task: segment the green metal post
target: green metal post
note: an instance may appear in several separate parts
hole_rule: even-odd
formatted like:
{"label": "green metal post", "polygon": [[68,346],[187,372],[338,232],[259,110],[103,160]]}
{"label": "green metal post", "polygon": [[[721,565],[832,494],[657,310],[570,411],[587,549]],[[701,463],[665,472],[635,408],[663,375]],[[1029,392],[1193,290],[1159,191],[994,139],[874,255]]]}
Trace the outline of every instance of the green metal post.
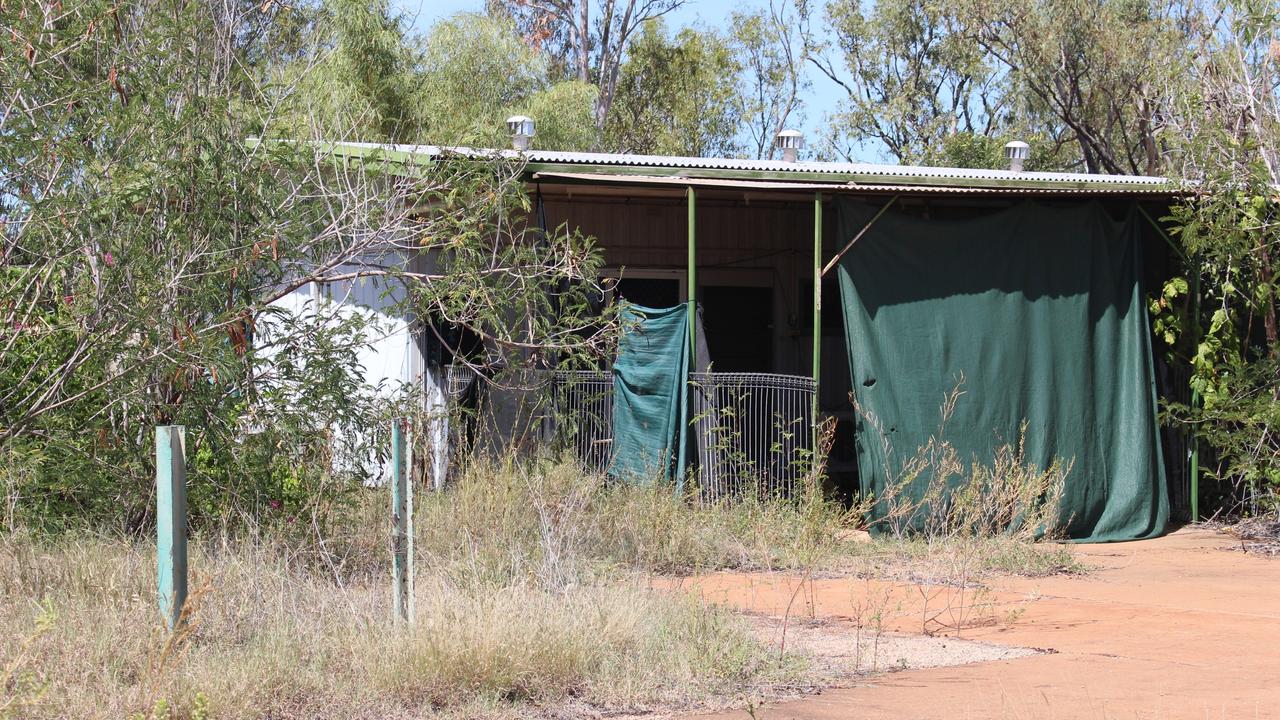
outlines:
{"label": "green metal post", "polygon": [[[1199,473],[1198,425],[1193,424],[1191,429],[1190,468],[1190,489],[1191,521],[1196,523],[1199,519]],[[1193,353],[1197,353],[1200,340],[1200,328],[1199,307],[1200,295],[1199,278],[1200,270],[1198,260],[1192,263],[1192,293],[1191,297],[1193,332]],[[1191,404],[1193,412],[1199,409],[1201,400],[1199,390],[1193,386],[1191,393]]]}
{"label": "green metal post", "polygon": [[690,349],[690,369],[696,368],[696,326],[697,322],[696,299],[697,294],[696,265],[696,250],[695,246],[696,232],[696,200],[694,188],[690,187],[687,192],[687,305]]}
{"label": "green metal post", "polygon": [[185,476],[185,430],[183,426],[170,425],[156,427],[156,477],[158,598],[161,617],[170,631],[178,627],[188,593],[187,520]]}
{"label": "green metal post", "polygon": [[393,519],[393,603],[396,620],[412,622],[413,580],[412,486],[408,479],[405,420],[395,419],[392,430],[392,469],[391,496]]}
{"label": "green metal post", "polygon": [[[689,354],[688,369],[689,373],[695,372],[697,367],[696,343],[697,333],[697,309],[696,305],[697,289],[696,266],[696,196],[693,187],[688,187],[687,192],[687,304],[686,308],[689,333]],[[687,464],[690,420],[688,410],[689,393],[692,386],[686,382],[686,394],[681,421],[680,443],[677,468],[677,490],[682,489]]]}
{"label": "green metal post", "polygon": [[811,412],[812,438],[815,463],[819,446],[819,388],[821,364],[822,310],[822,278],[823,198],[821,193],[816,193],[814,199],[813,273],[812,372],[814,391]]}

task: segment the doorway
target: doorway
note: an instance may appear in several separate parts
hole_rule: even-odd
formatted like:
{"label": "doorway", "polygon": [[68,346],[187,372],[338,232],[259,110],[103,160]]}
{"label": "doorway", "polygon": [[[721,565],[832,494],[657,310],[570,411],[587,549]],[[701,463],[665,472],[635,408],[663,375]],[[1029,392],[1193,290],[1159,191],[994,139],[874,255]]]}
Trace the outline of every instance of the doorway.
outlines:
{"label": "doorway", "polygon": [[707,345],[713,369],[718,372],[772,372],[774,343],[773,288],[765,286],[701,286],[701,300]]}

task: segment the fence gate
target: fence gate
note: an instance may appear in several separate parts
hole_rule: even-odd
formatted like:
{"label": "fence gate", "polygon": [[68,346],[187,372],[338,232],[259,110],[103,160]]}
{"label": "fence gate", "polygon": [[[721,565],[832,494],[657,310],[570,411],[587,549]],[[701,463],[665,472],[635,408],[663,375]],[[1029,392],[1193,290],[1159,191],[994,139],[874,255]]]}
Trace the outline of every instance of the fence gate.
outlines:
{"label": "fence gate", "polygon": [[708,499],[755,494],[759,497],[793,496],[808,469],[812,455],[812,436],[810,414],[816,386],[812,378],[762,373],[693,373],[691,377],[691,412],[698,441],[698,475],[703,496]]}
{"label": "fence gate", "polygon": [[[691,373],[689,407],[692,428],[690,453],[703,500],[748,496],[793,496],[809,468],[812,455],[812,434],[809,414],[816,388],[813,378],[763,373]],[[546,409],[542,416],[542,435],[552,446],[569,450],[589,471],[607,472],[613,435],[613,376],[610,370],[560,370],[533,372],[527,390],[536,390],[542,399],[537,402]],[[505,392],[503,388],[488,386],[483,377],[457,366],[449,368],[450,395],[457,402],[475,382],[481,394]]]}

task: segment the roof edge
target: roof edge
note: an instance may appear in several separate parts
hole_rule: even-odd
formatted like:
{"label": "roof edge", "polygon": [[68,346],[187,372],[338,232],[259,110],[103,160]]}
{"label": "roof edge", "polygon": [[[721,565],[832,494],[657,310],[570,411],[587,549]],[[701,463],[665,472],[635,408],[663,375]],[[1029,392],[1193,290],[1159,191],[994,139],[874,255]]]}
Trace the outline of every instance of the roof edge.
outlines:
{"label": "roof edge", "polygon": [[1142,194],[1182,194],[1189,191],[1187,184],[1161,177],[1038,172],[857,163],[813,162],[788,163],[783,161],[665,156],[529,151],[423,145],[405,145],[347,142],[318,143],[318,147],[337,156],[371,158],[398,164],[420,164],[451,156],[524,162],[526,173],[559,173],[701,179],[750,180],[778,183],[835,183],[855,188],[861,185],[884,185],[1043,190],[1099,191],[1104,192],[1129,191]]}

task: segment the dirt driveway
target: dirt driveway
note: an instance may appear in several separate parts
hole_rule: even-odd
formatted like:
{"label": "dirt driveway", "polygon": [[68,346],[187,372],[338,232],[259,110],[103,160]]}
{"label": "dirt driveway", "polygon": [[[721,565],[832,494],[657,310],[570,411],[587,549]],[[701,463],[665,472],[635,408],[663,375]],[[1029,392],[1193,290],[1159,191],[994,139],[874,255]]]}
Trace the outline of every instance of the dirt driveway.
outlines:
{"label": "dirt driveway", "polygon": [[[1210,720],[1280,718],[1280,561],[1233,551],[1230,540],[1203,530],[1183,530],[1153,541],[1079,547],[1082,560],[1096,569],[1087,576],[999,580],[987,594],[960,596],[956,590],[839,579],[803,580],[794,576],[717,574],[684,581],[709,600],[764,615],[842,622],[866,628],[876,612],[885,630],[955,634],[967,639],[1049,651],[1016,659],[889,673],[757,711],[756,716],[770,720],[887,718],[932,719],[1177,719]],[[738,711],[702,717],[745,719],[748,713]]]}

